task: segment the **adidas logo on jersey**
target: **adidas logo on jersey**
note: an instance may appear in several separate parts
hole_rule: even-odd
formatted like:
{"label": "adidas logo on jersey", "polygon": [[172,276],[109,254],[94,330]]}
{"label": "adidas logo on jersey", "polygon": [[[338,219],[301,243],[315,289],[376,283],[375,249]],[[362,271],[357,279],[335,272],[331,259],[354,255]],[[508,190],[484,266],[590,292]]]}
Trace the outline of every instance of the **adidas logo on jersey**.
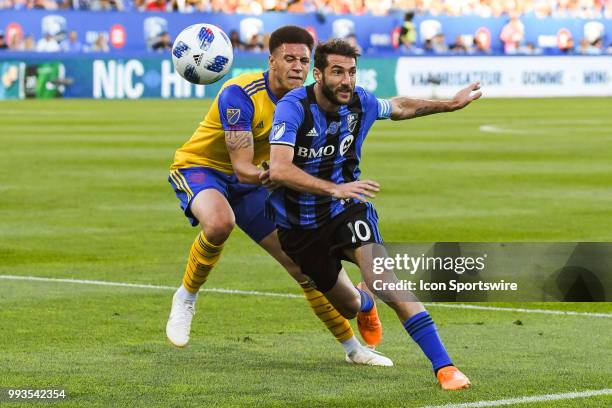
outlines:
{"label": "adidas logo on jersey", "polygon": [[200,66],[203,56],[203,54],[198,54],[193,56],[195,62],[197,66]]}
{"label": "adidas logo on jersey", "polygon": [[255,128],[259,129],[263,129],[264,126],[263,121],[260,121],[256,126]]}
{"label": "adidas logo on jersey", "polygon": [[317,137],[318,135],[318,134],[315,128],[313,127],[306,135],[306,136],[311,137]]}

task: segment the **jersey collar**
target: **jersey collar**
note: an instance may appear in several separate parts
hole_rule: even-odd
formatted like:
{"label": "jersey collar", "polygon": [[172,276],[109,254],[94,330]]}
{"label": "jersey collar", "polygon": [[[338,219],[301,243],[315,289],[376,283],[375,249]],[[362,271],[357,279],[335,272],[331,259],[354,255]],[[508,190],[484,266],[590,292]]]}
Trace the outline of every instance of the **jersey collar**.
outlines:
{"label": "jersey collar", "polygon": [[277,98],[272,92],[269,86],[269,82],[268,77],[269,71],[265,71],[263,74],[263,75],[265,82],[265,87],[268,94],[268,95],[274,104],[276,104],[278,103],[278,99]]}

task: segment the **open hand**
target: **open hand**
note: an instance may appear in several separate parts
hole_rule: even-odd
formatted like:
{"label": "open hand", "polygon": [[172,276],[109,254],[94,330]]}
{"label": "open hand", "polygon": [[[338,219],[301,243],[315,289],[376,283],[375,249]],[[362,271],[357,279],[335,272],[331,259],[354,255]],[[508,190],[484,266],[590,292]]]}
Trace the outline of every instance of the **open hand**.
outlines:
{"label": "open hand", "polygon": [[461,109],[468,105],[473,101],[481,97],[483,92],[480,91],[480,82],[478,81],[471,84],[457,93],[451,101],[452,110],[456,110]]}
{"label": "open hand", "polygon": [[380,186],[377,182],[370,180],[358,180],[350,183],[338,184],[332,193],[332,197],[339,199],[347,199],[354,198],[360,201],[364,202],[368,201],[366,197],[373,198],[375,197],[375,193],[380,190]]}

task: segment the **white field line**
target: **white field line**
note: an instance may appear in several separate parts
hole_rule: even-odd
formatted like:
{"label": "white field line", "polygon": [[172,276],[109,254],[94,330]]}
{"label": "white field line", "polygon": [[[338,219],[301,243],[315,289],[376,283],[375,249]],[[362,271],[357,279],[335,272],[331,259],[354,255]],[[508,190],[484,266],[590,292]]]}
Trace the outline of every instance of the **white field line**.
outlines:
{"label": "white field line", "polygon": [[427,406],[422,408],[470,408],[491,407],[511,405],[531,403],[534,402],[543,402],[581,398],[585,398],[606,395],[612,395],[612,389],[603,389],[599,390],[589,390],[589,391],[541,395],[520,397],[500,400],[488,401],[481,401],[468,403],[452,404],[433,406]]}
{"label": "white field line", "polygon": [[[27,276],[0,275],[0,279],[9,280],[39,281],[44,282],[66,283],[92,285],[107,286],[121,287],[145,289],[170,290],[177,290],[176,286],[140,284],[105,281],[56,278],[51,278]],[[283,293],[264,292],[214,288],[206,288],[202,291],[229,294],[251,295],[256,296],[278,297],[287,298],[303,298],[302,295]]]}
{"label": "white field line", "polygon": [[[145,289],[164,290],[176,290],[175,286],[141,284],[92,280],[85,280],[65,278],[51,278],[30,276],[0,275],[0,280],[31,281],[92,285]],[[472,305],[458,303],[456,304],[426,303],[427,306],[434,307],[491,311],[513,312],[556,315],[593,317],[606,318],[612,318],[612,313],[599,313],[567,311],[540,309],[512,308],[488,306]],[[303,299],[303,295],[287,293],[238,290],[233,289],[215,288],[205,288],[201,290],[206,292],[228,294],[246,295],[268,297],[293,298]]]}
{"label": "white field line", "polygon": [[546,314],[555,315],[585,316],[594,317],[612,318],[612,314],[608,313],[598,313],[586,312],[566,311],[556,310],[538,309],[512,308],[488,306],[483,306],[467,304],[462,304],[426,303],[427,306],[439,307],[481,310],[514,312]]}
{"label": "white field line", "polygon": [[511,134],[523,134],[542,133],[542,130],[537,131],[531,130],[514,129],[507,127],[503,127],[492,125],[481,125],[479,128],[480,132],[490,133]]}

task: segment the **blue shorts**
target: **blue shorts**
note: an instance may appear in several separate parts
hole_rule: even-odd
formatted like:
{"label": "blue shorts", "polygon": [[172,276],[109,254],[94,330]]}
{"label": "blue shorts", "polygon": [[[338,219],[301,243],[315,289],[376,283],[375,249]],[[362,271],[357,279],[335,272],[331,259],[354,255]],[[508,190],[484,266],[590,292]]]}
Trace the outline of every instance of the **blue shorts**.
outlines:
{"label": "blue shorts", "polygon": [[193,198],[200,192],[207,189],[215,189],[226,197],[234,213],[237,225],[255,242],[259,242],[275,230],[275,224],[269,219],[265,217],[265,203],[268,193],[264,186],[239,183],[237,178],[234,174],[230,175],[207,167],[189,167],[172,171],[168,179],[180,201],[180,206],[193,227],[199,224],[191,212],[190,207]]}

